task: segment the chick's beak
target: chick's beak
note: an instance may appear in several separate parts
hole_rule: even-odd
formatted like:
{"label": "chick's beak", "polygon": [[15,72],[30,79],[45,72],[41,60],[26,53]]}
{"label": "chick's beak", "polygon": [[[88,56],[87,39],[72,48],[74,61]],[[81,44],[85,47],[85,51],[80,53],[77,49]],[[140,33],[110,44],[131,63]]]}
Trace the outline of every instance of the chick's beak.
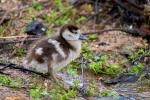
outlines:
{"label": "chick's beak", "polygon": [[85,35],[81,34],[80,33],[79,40],[87,40],[88,39]]}

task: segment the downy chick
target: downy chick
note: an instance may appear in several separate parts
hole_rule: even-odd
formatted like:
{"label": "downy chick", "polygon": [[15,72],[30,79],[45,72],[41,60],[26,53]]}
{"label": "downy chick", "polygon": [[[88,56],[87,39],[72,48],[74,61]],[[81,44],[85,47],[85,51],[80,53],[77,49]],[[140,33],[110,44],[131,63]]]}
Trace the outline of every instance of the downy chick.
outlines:
{"label": "downy chick", "polygon": [[41,39],[32,45],[32,47],[30,48],[28,53],[26,59],[25,59],[23,64],[27,66],[32,66],[32,68],[34,68],[38,71],[42,72],[43,73],[47,73],[56,81],[57,81],[57,77],[56,73],[59,71],[73,60],[74,60],[78,57],[79,57],[81,50],[81,40],[86,39],[86,37],[80,33],[80,32],[79,28],[73,25],[65,24],[67,25],[62,26],[60,30],[58,35],[50,38],[45,38]]}

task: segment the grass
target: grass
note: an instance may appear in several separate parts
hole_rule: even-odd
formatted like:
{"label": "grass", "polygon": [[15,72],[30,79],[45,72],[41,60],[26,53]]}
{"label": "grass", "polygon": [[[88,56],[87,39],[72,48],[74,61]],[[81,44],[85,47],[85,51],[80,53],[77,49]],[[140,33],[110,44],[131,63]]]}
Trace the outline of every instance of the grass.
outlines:
{"label": "grass", "polygon": [[[94,54],[94,52],[92,52],[91,48],[87,45],[83,45],[82,48],[82,57],[78,58],[80,59],[82,58],[87,61],[85,62],[87,63],[84,63],[85,65],[87,70],[88,69],[94,73],[97,74],[101,74],[110,76],[114,76],[118,75],[118,74],[123,72],[123,69],[121,65],[114,63],[108,63],[109,58],[106,54],[102,54],[98,55]],[[77,61],[74,61],[67,66],[68,69],[67,70],[68,73],[73,76],[77,75],[77,69],[80,69],[81,63],[83,63],[83,62],[78,61],[80,60],[75,60]]]}
{"label": "grass", "polygon": [[133,61],[143,55],[150,54],[150,50],[144,49],[146,48],[143,48],[139,49],[137,51],[131,52],[129,54],[129,60]]}
{"label": "grass", "polygon": [[67,69],[67,73],[73,77],[76,77],[77,75],[77,69],[73,68],[73,65],[70,64]]}
{"label": "grass", "polygon": [[89,40],[94,40],[98,38],[97,35],[98,34],[89,34],[88,37]]}
{"label": "grass", "polygon": [[80,24],[87,19],[85,18],[87,17],[81,16],[77,16],[76,12],[77,14],[77,11],[76,10],[71,7],[73,6],[64,6],[63,2],[61,1],[63,0],[54,0],[54,5],[55,5],[57,9],[53,9],[49,12],[51,13],[49,13],[44,16],[44,20],[48,23],[55,25],[53,26],[58,26],[69,23],[74,23],[79,25]]}
{"label": "grass", "polygon": [[60,12],[64,12],[64,11],[66,8],[63,4],[62,0],[54,0],[55,5]]}
{"label": "grass", "polygon": [[32,3],[32,5],[31,5],[35,10],[39,11],[43,9],[43,5],[35,0],[33,0]]}
{"label": "grass", "polygon": [[33,99],[37,100],[38,99],[42,97],[43,96],[43,92],[44,92],[43,88],[39,86],[36,87],[31,89],[30,90],[29,92]]}
{"label": "grass", "polygon": [[87,18],[83,16],[79,16],[75,21],[75,24],[79,25],[80,24],[85,21],[86,21]]}
{"label": "grass", "polygon": [[38,100],[48,96],[50,100],[50,98],[53,100],[68,100],[70,98],[75,98],[77,95],[77,91],[78,83],[79,82],[75,81],[72,89],[66,91],[61,88],[60,86],[56,85],[52,88],[47,88],[43,86],[36,85],[35,84],[33,88],[29,90],[30,97],[31,95],[34,100]]}
{"label": "grass", "polygon": [[18,47],[14,46],[13,48],[15,51],[15,53],[16,55],[21,57],[25,55],[27,51],[25,48]]}
{"label": "grass", "polygon": [[89,46],[85,45],[83,47],[82,45],[83,57],[84,59],[89,60],[88,64],[87,62],[86,65],[88,68],[88,69],[92,71],[96,74],[100,74],[111,75],[109,76],[113,75],[116,75],[122,72],[122,67],[118,64],[113,63],[115,64],[109,64],[108,62],[109,58],[106,54],[96,55],[91,51]]}
{"label": "grass", "polygon": [[89,93],[90,95],[94,96],[95,92],[95,82],[93,80],[90,84],[90,88]]}
{"label": "grass", "polygon": [[14,88],[21,88],[22,84],[21,80],[19,79],[15,80],[8,76],[0,74],[0,85],[5,86],[6,86]]}
{"label": "grass", "polygon": [[[45,97],[49,97],[50,100],[65,100],[76,99],[74,98],[78,97],[79,93],[79,82],[80,81],[76,80],[75,79],[74,84],[71,89],[67,90],[63,90],[61,87],[57,86],[56,85],[51,88],[46,88],[43,86],[36,85],[31,89],[29,90],[30,96],[33,96],[31,97],[35,100],[43,99]],[[116,99],[113,100],[118,100],[115,98],[119,98],[117,97],[119,96],[117,92],[112,90],[103,90],[99,92],[95,90],[96,86],[96,84],[93,80],[92,82],[90,82],[89,88],[84,90],[82,94],[82,95],[87,96],[94,96],[96,95],[101,97],[112,96]]]}
{"label": "grass", "polygon": [[[66,24],[70,22],[71,22],[71,17],[73,14],[73,10],[69,8],[71,7],[67,6],[69,7],[65,7],[62,1],[63,0],[54,0],[54,5],[55,5],[57,9],[54,9],[49,12],[51,13],[49,13],[44,16],[44,20],[49,23],[54,23],[52,24],[56,26]],[[59,16],[61,17],[58,17]]]}
{"label": "grass", "polygon": [[141,70],[144,68],[144,64],[140,63],[139,64],[131,66],[128,70],[128,73],[137,74],[141,74]]}
{"label": "grass", "polygon": [[114,100],[118,100],[119,95],[116,91],[112,90],[110,90],[104,89],[106,90],[102,90],[99,94],[99,96],[104,97],[113,96]]}
{"label": "grass", "polygon": [[63,16],[59,17],[57,16],[60,16],[60,12],[58,11],[51,10],[51,12],[44,16],[44,20],[48,23],[54,23],[52,24],[56,26],[66,24],[70,22],[71,22],[71,17],[69,17],[73,14],[71,13],[73,12],[69,11],[65,14]]}

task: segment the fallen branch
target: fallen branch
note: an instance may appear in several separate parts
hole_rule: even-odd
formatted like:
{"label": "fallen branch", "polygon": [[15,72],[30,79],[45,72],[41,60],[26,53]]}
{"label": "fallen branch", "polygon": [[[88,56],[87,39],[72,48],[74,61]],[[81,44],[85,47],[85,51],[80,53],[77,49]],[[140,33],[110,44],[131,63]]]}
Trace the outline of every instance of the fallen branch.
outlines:
{"label": "fallen branch", "polygon": [[2,72],[7,68],[16,69],[17,69],[23,72],[27,72],[36,74],[41,76],[45,78],[47,77],[47,75],[42,73],[31,70],[24,67],[24,66],[11,63],[7,64],[3,63],[0,63],[1,66],[5,66],[4,67],[0,69],[0,73],[3,74],[7,74]]}

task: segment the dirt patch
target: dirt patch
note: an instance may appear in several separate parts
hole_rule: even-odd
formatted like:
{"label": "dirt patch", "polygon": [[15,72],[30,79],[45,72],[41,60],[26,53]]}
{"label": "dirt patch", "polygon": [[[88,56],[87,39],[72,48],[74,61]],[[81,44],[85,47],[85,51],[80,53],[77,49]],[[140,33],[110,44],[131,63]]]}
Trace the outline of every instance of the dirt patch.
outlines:
{"label": "dirt patch", "polygon": [[29,96],[27,92],[23,89],[15,89],[2,86],[0,86],[0,100],[32,100]]}
{"label": "dirt patch", "polygon": [[127,50],[129,51],[130,50],[132,51],[138,48],[141,48],[145,46],[146,45],[146,41],[140,37],[134,37],[130,35],[129,35],[126,33],[121,32],[117,32],[113,31],[115,32],[109,32],[99,35],[98,40],[93,42],[90,44],[93,49],[94,50],[102,52],[117,52]]}

